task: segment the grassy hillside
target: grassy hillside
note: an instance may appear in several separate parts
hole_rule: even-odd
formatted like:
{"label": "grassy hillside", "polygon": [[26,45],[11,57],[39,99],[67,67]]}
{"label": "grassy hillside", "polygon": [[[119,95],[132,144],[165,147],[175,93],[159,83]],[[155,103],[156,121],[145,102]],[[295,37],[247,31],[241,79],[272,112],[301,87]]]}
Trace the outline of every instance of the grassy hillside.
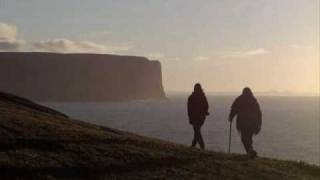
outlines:
{"label": "grassy hillside", "polygon": [[141,136],[105,127],[90,124],[75,120],[69,119],[66,115],[17,97],[0,93],[0,136],[1,140],[0,147],[0,179],[119,179],[234,179],[314,179],[320,179],[320,167],[310,165],[303,163],[263,158],[251,160],[242,155],[230,155],[208,151],[202,151],[184,146]]}

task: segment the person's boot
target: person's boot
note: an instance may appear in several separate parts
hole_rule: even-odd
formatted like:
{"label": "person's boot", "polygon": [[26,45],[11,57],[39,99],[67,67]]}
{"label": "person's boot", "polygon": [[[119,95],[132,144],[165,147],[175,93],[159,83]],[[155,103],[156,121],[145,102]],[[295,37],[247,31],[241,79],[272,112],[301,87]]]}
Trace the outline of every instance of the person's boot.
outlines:
{"label": "person's boot", "polygon": [[204,150],[205,148],[205,146],[203,142],[202,142],[200,143],[199,144],[201,149]]}
{"label": "person's boot", "polygon": [[252,150],[252,153],[254,157],[257,157],[257,152],[254,150]]}
{"label": "person's boot", "polygon": [[252,149],[247,152],[249,153],[247,153],[250,159],[253,159],[257,157],[257,152],[254,150]]}
{"label": "person's boot", "polygon": [[195,147],[196,145],[196,141],[194,140],[193,139],[191,147]]}

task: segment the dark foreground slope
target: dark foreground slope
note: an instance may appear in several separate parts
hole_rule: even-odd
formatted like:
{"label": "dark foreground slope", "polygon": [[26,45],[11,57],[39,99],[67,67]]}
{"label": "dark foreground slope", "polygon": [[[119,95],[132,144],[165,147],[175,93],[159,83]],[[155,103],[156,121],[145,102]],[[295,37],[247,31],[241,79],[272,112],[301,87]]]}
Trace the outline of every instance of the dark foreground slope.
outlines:
{"label": "dark foreground slope", "polygon": [[162,84],[162,78],[161,65],[159,61],[151,61],[144,57],[111,55],[105,54],[62,54],[50,53],[28,52],[0,52],[0,91],[10,92],[37,101],[119,101],[149,99],[158,99],[165,98],[165,95]]}
{"label": "dark foreground slope", "polygon": [[171,143],[132,134],[105,127],[93,125],[79,121],[68,119],[65,115],[16,97],[0,93],[0,135],[1,139],[0,148],[0,179],[74,179],[193,179],[299,179],[320,179],[320,168],[302,163],[261,158],[254,160],[248,160],[245,156],[237,155],[230,155],[208,151],[202,151]]}

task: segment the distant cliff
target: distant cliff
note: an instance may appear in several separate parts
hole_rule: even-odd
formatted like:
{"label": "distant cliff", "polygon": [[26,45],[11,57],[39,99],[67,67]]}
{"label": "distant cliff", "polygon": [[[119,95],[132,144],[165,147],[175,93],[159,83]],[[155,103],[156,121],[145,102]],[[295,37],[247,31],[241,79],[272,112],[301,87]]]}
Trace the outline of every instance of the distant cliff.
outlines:
{"label": "distant cliff", "polygon": [[151,61],[143,57],[110,55],[104,54],[65,54],[45,53],[27,52],[23,53],[7,52],[2,52],[0,55],[0,91],[12,93],[37,101],[119,101],[149,99],[158,99],[165,98],[162,82],[161,64],[157,61]]}

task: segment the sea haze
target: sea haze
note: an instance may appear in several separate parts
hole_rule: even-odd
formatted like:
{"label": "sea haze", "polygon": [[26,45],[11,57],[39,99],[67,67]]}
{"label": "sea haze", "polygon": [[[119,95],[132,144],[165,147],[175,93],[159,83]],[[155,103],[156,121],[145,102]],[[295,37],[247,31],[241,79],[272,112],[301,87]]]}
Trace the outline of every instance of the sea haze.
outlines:
{"label": "sea haze", "polygon": [[[257,98],[260,104],[263,115],[262,130],[259,135],[254,138],[254,146],[260,156],[263,156],[282,159],[305,161],[314,164],[320,165],[320,133],[319,114],[320,104],[319,97],[285,97],[259,96]],[[169,96],[169,100],[161,101],[144,101],[113,103],[61,103],[47,102],[42,104],[49,106],[68,114],[73,118],[97,124],[111,127],[144,135],[187,145],[190,145],[193,134],[192,129],[188,122],[186,107],[187,95],[179,94]],[[202,130],[207,149],[226,152],[228,143],[228,130],[229,126],[227,120],[230,107],[235,96],[208,96],[210,116],[208,116]],[[231,150],[235,153],[245,153],[241,143],[239,135],[235,128],[235,124],[233,124],[232,135],[232,145]]]}

